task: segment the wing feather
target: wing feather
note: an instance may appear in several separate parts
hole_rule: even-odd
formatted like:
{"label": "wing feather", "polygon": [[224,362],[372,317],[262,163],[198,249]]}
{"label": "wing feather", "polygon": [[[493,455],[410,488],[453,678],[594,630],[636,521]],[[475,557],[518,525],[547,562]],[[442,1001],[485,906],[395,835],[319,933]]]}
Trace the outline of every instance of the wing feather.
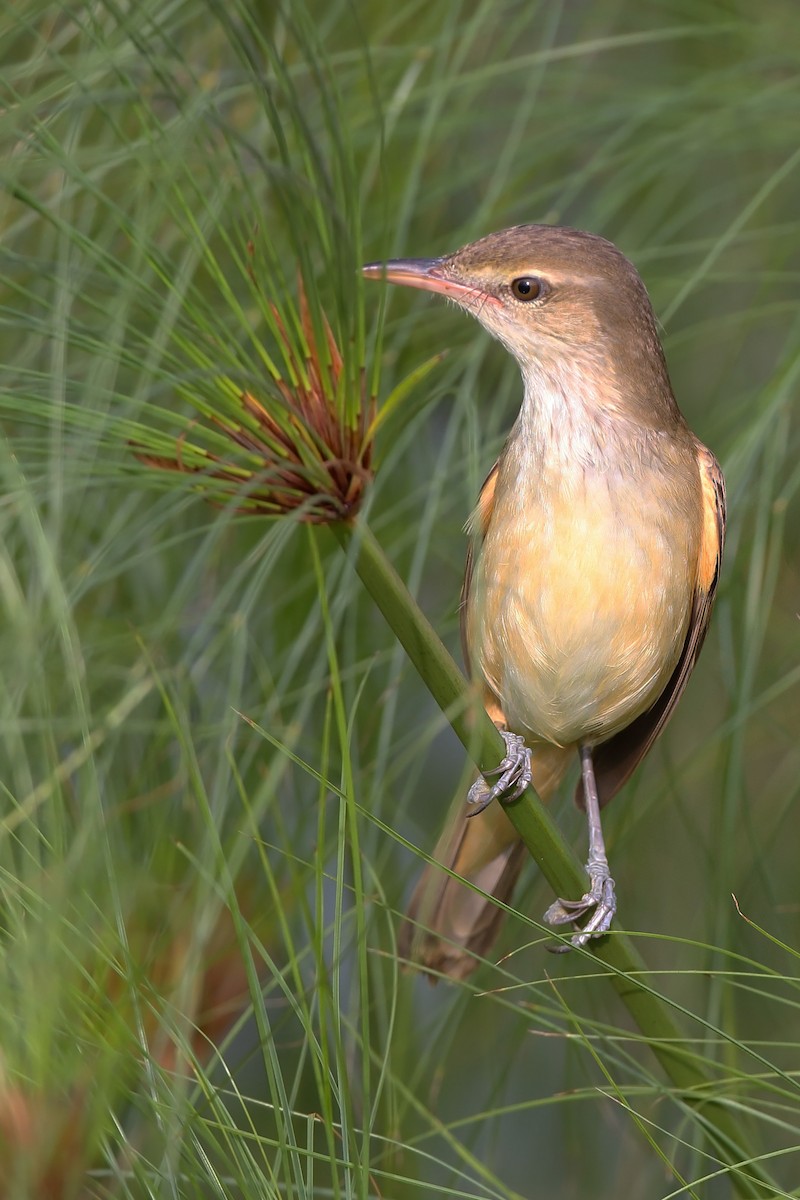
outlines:
{"label": "wing feather", "polygon": [[[607,804],[626,782],[657,739],[674,711],[695,665],[707,632],[719,577],[726,527],[726,507],[724,479],[718,463],[713,454],[698,442],[697,455],[701,481],[704,513],[704,525],[698,564],[698,576],[688,630],[679,661],[663,692],[655,704],[607,742],[597,747],[593,757],[601,805]],[[576,802],[582,807],[582,788],[579,783],[576,793]]]}
{"label": "wing feather", "polygon": [[460,600],[460,625],[462,650],[467,676],[471,675],[470,655],[467,639],[467,609],[472,582],[476,540],[481,540],[485,537],[494,507],[494,498],[499,462],[499,458],[492,467],[481,488],[477,506],[470,519],[467,527],[469,538],[465,567],[465,571]]}

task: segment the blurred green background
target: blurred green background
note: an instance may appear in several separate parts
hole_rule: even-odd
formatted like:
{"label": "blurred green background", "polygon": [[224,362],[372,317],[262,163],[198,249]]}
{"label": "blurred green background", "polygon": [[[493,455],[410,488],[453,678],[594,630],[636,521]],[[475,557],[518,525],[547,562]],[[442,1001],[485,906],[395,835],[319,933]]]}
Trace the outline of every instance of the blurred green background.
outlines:
{"label": "blurred green background", "polygon": [[[135,461],[129,442],[191,440],[223,377],[259,396],[267,384],[265,314],[271,301],[291,315],[299,262],[314,313],[326,308],[352,380],[363,365],[380,398],[436,352],[448,353],[385,421],[365,517],[454,655],[467,516],[521,401],[515,364],[463,315],[428,297],[362,284],[358,264],[389,255],[435,255],[514,222],[569,224],[611,237],[641,270],[659,316],[676,396],[692,428],[719,456],[728,479],[729,539],[714,623],[698,670],[666,735],[606,816],[623,926],[635,932],[654,986],[681,1007],[687,1042],[718,1071],[719,1091],[770,1163],[780,1195],[797,1195],[800,896],[798,546],[800,319],[800,14],[791,0],[487,2],[185,0],[53,5],[21,0],[0,13],[0,360],[0,652],[0,913],[0,1163],[7,1196],[564,1197],[731,1195],[696,1115],[668,1083],[591,959],[547,956],[537,920],[552,897],[531,867],[497,955],[465,984],[430,987],[397,965],[393,937],[414,876],[470,776],[462,750],[329,534],[290,518],[269,522],[203,503],[190,476],[153,472]],[[583,855],[583,825],[566,788],[557,819]]]}

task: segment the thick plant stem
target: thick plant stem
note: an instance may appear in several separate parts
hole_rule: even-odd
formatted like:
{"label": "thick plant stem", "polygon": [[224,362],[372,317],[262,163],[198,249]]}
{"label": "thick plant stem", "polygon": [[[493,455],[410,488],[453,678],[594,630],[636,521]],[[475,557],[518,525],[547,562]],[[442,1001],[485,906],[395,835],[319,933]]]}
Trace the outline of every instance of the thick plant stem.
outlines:
{"label": "thick plant stem", "polygon": [[[690,1048],[686,1032],[677,1024],[668,1000],[649,986],[647,966],[627,935],[616,933],[586,951],[606,966],[612,984],[683,1101],[699,1111],[715,1153],[728,1170],[737,1195],[749,1198],[774,1196],[782,1194],[744,1143],[741,1126],[734,1111],[716,1099],[717,1083]],[[358,520],[330,526],[365,586],[476,766],[483,771],[497,765],[505,753],[504,741],[486,713],[475,703],[471,688],[366,524]],[[504,809],[556,895],[580,895],[585,889],[585,870],[530,787],[521,798]]]}

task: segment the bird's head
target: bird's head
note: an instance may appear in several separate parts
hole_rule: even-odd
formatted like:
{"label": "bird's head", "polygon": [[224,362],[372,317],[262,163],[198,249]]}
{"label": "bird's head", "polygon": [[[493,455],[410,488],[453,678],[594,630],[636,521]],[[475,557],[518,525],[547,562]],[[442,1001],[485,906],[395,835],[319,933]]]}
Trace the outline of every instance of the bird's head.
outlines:
{"label": "bird's head", "polygon": [[365,276],[443,294],[479,320],[517,359],[527,380],[537,372],[560,371],[572,362],[604,379],[614,391],[652,396],[653,389],[670,391],[653,311],[644,285],[632,264],[612,243],[598,236],[569,228],[530,224],[517,226],[487,236],[452,253],[436,259],[403,259],[365,265]]}

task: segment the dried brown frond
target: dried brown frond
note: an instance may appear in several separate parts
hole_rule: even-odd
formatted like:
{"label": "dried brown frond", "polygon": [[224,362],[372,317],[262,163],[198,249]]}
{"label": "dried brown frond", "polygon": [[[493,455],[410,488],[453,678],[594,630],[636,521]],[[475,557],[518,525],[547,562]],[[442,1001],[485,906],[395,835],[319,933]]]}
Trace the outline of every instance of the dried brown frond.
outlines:
{"label": "dried brown frond", "polygon": [[0,1059],[0,1200],[24,1195],[43,1200],[74,1200],[86,1194],[83,1189],[95,1150],[88,1126],[88,1094],[86,1086],[73,1090],[68,1096],[55,1096],[31,1085],[10,1082],[5,1076]]}
{"label": "dried brown frond", "polygon": [[[85,961],[85,1003],[110,1039],[106,1045],[93,1024],[77,1033],[83,1050],[66,1083],[56,1070],[45,1083],[10,1068],[0,1047],[0,1200],[28,1197],[38,1200],[95,1200],[106,1193],[93,1174],[101,1162],[101,1138],[109,1111],[125,1112],[140,1073],[141,1039],[145,1040],[151,1060],[163,1071],[191,1074],[194,1060],[206,1063],[230,1027],[251,1003],[249,979],[231,912],[223,907],[206,942],[195,945],[194,905],[179,886],[143,898],[135,921],[128,925],[130,964],[123,970],[111,957]],[[257,891],[242,883],[238,895],[246,913],[263,935],[270,927]],[[138,1001],[132,1004],[130,970],[134,975]],[[259,960],[255,971],[267,969]]]}

